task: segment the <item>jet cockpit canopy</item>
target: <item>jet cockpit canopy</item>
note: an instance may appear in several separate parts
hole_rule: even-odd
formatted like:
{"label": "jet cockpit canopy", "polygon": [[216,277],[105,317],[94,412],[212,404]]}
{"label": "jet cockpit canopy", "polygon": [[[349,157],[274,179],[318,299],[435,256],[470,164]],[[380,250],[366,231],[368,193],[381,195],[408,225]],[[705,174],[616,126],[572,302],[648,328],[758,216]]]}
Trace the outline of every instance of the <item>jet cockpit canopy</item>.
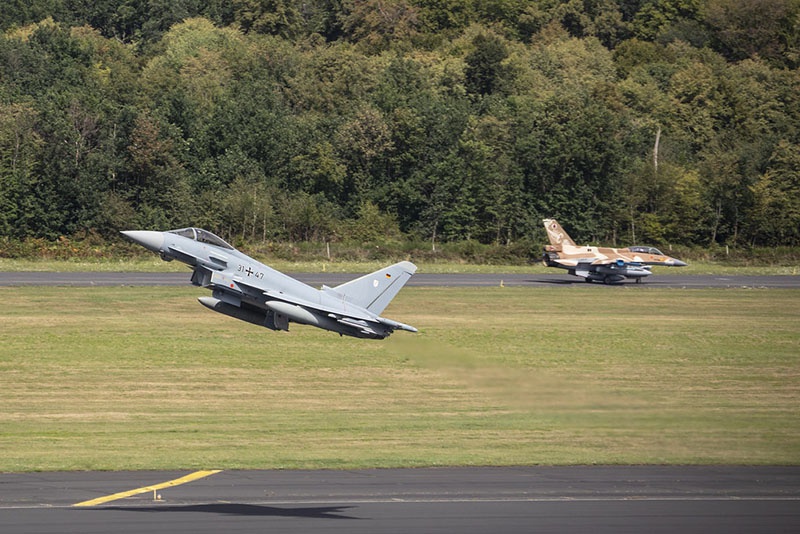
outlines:
{"label": "jet cockpit canopy", "polygon": [[664,255],[660,250],[654,247],[644,246],[632,246],[628,248],[632,252],[643,253],[657,255]]}
{"label": "jet cockpit canopy", "polygon": [[230,250],[234,250],[234,247],[216,235],[206,230],[191,227],[182,229],[170,230],[169,233],[173,233],[185,237],[192,239],[199,242],[217,246],[223,248]]}

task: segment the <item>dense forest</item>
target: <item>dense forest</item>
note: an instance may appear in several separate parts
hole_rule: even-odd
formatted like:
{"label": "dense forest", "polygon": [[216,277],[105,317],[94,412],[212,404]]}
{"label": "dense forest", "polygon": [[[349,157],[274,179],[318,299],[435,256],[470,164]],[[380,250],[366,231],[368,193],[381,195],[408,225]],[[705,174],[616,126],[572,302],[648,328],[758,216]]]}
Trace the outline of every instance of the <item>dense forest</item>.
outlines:
{"label": "dense forest", "polygon": [[800,0],[217,0],[2,0],[0,8],[0,241],[117,235],[117,230],[203,226],[235,242],[277,241],[372,242],[413,239],[431,244],[464,241],[505,245],[542,239],[541,218],[557,217],[580,242],[739,247],[800,244]]}

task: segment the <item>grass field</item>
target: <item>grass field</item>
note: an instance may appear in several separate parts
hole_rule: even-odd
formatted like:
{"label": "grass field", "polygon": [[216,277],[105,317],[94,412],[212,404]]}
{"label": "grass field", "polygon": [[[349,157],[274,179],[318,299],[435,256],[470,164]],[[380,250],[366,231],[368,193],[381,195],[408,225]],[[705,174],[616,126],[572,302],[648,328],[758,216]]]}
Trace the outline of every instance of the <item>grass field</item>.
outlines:
{"label": "grass field", "polygon": [[407,466],[547,464],[800,464],[800,292],[771,290],[691,290],[583,286],[564,288],[404,288],[385,315],[421,328],[418,336],[401,331],[385,341],[357,340],[294,324],[289,333],[269,331],[206,311],[194,298],[208,293],[198,288],[0,288],[0,471],[240,468],[341,468]]}

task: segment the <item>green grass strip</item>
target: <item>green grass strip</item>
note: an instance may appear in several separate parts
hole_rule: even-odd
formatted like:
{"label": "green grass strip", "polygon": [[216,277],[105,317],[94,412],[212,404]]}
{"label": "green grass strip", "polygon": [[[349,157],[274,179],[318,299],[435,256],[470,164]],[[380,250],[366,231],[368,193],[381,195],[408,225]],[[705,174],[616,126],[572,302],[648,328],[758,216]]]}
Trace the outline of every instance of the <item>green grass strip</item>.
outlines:
{"label": "green grass strip", "polygon": [[384,315],[421,328],[419,336],[401,332],[384,341],[357,340],[294,324],[289,333],[268,331],[206,310],[194,298],[208,293],[199,288],[0,288],[0,471],[158,469],[331,468],[467,465],[571,464],[799,464],[800,458],[800,291],[740,289],[690,290],[579,285],[565,288],[405,288]]}

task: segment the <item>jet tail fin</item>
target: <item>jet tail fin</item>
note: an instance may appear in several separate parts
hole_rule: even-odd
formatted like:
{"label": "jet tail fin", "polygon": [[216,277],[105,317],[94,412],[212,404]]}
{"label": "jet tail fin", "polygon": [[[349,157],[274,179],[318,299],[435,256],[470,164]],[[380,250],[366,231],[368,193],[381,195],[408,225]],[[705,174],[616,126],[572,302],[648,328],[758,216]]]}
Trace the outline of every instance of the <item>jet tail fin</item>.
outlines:
{"label": "jet tail fin", "polygon": [[337,293],[344,296],[347,301],[364,308],[378,315],[382,312],[416,271],[416,266],[411,262],[403,261],[332,288]]}
{"label": "jet tail fin", "polygon": [[561,247],[564,245],[575,247],[576,245],[572,239],[555,219],[542,219],[551,244],[555,247]]}

